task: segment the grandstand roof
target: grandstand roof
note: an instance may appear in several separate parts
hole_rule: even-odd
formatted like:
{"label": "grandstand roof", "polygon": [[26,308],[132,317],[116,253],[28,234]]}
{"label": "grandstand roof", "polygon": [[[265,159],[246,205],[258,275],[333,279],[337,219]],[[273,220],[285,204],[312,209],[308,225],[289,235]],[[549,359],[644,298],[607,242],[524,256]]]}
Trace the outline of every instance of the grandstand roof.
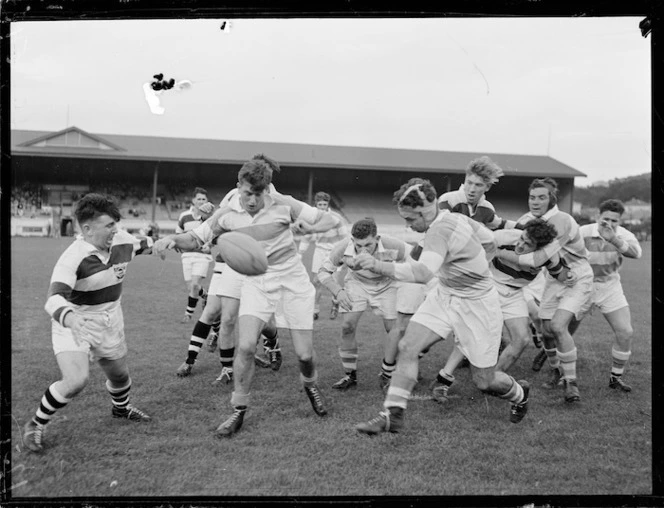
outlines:
{"label": "grandstand roof", "polygon": [[587,175],[549,156],[445,151],[349,146],[320,145],[247,141],[179,138],[108,134],[91,134],[75,126],[57,132],[16,130],[11,131],[12,153],[25,155],[136,160],[161,160],[191,162],[241,164],[257,153],[263,153],[277,160],[282,166],[385,170],[390,171],[462,173],[470,160],[485,154],[502,167],[506,176],[518,176],[533,177],[544,176],[573,178]]}

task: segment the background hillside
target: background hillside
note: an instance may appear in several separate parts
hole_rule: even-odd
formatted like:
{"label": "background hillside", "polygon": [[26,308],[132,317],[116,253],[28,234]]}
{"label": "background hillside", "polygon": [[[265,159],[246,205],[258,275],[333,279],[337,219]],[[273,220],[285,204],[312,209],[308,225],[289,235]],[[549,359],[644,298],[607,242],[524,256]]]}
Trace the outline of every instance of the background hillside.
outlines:
{"label": "background hillside", "polygon": [[574,192],[574,199],[585,207],[597,207],[603,200],[611,198],[620,199],[623,203],[635,198],[650,203],[651,201],[651,173],[645,173],[640,175],[614,179],[609,181],[608,186],[604,185],[592,185],[588,187],[575,187]]}

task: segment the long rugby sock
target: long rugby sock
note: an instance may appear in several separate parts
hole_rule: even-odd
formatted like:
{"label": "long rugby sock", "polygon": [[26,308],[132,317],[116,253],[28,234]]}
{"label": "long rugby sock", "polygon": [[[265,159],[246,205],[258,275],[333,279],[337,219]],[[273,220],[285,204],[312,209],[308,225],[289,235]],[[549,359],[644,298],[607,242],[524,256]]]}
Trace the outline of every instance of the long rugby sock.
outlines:
{"label": "long rugby sock", "polygon": [[417,382],[417,378],[410,378],[399,373],[395,372],[392,377],[391,382],[389,386],[384,404],[385,409],[388,409],[392,407],[399,407],[403,409],[406,409],[409,398]]}
{"label": "long rugby sock", "polygon": [[545,351],[547,358],[549,366],[553,369],[555,369],[559,368],[560,364],[560,362],[557,354],[557,350],[555,347],[551,349],[546,349],[546,347],[545,346]]}
{"label": "long rugby sock", "polygon": [[343,349],[339,348],[339,353],[342,363],[343,368],[346,373],[357,370],[358,348],[347,349]]}
{"label": "long rugby sock", "polygon": [[388,363],[384,358],[381,366],[381,370],[384,377],[392,379],[391,378],[393,373],[396,368],[396,362],[392,363]]}
{"label": "long rugby sock", "polygon": [[574,349],[565,353],[558,351],[557,354],[560,361],[560,366],[562,374],[564,379],[571,381],[576,379],[576,370],[577,352],[577,348]]}
{"label": "long rugby sock", "polygon": [[512,382],[512,386],[506,393],[502,394],[497,394],[499,398],[506,399],[513,403],[519,403],[523,401],[524,396],[524,392],[522,386],[517,383],[515,379],[509,376]]}
{"label": "long rugby sock", "polygon": [[626,364],[629,359],[631,355],[631,351],[625,352],[619,351],[612,347],[612,360],[611,375],[615,377],[620,377],[624,372]]}
{"label": "long rugby sock", "polygon": [[219,349],[220,360],[222,367],[226,367],[231,368],[233,367],[233,363],[235,348],[233,347],[228,349]]}
{"label": "long rugby sock", "polygon": [[274,333],[275,334],[271,335],[271,331],[267,327],[262,330],[263,340],[263,345],[264,349],[273,349],[279,347],[278,338],[278,332],[276,328],[274,329]]}
{"label": "long rugby sock", "polygon": [[219,335],[220,326],[221,322],[221,318],[220,317],[213,321],[213,322],[211,326],[212,329],[215,334]]}
{"label": "long rugby sock", "polygon": [[47,424],[51,419],[56,411],[67,405],[72,399],[69,399],[61,395],[55,388],[55,383],[53,383],[45,392],[41,400],[40,405],[33,418],[33,422],[43,425]]}
{"label": "long rugby sock", "polygon": [[198,301],[198,298],[193,298],[195,297],[188,296],[188,301],[186,309],[186,314],[189,315],[193,315],[194,312]]}
{"label": "long rugby sock", "polygon": [[190,338],[186,363],[192,365],[194,364],[201,349],[210,331],[211,325],[204,323],[199,320],[195,323],[194,329]]}
{"label": "long rugby sock", "polygon": [[125,386],[121,387],[114,387],[108,379],[106,382],[106,387],[108,391],[112,398],[113,405],[121,409],[126,409],[128,405],[129,401],[129,394],[132,382],[130,377]]}
{"label": "long rugby sock", "polygon": [[303,386],[308,387],[315,386],[318,378],[318,374],[316,368],[312,359],[304,361],[299,359],[300,373],[300,378],[303,384]]}

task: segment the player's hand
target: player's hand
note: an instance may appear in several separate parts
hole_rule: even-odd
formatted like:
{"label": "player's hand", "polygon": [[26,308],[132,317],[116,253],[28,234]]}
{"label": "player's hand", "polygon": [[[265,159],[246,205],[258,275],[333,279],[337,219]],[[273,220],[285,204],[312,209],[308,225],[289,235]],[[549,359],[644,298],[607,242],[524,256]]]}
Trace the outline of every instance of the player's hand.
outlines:
{"label": "player's hand", "polygon": [[215,208],[214,204],[211,202],[207,202],[199,207],[199,211],[202,215],[202,218],[205,220],[209,218],[213,213]]}
{"label": "player's hand", "polygon": [[205,254],[211,254],[211,243],[206,243],[201,246],[201,252]]}
{"label": "player's hand", "polygon": [[355,268],[356,270],[360,269],[364,269],[373,270],[374,266],[375,266],[376,260],[373,256],[365,252],[360,252],[355,258]]}
{"label": "player's hand", "polygon": [[566,287],[571,287],[575,285],[579,277],[572,271],[566,268],[556,277],[558,281],[563,283]]}
{"label": "player's hand", "polygon": [[301,220],[297,220],[293,225],[293,231],[300,234],[305,235],[313,232],[313,230],[311,224]]}
{"label": "player's hand", "polygon": [[156,241],[152,247],[152,251],[154,255],[160,255],[161,259],[165,259],[165,252],[170,249],[175,249],[176,245],[174,240],[169,236],[163,238]]}
{"label": "player's hand", "polygon": [[336,297],[337,302],[339,303],[340,307],[347,311],[352,311],[352,301],[343,287],[339,292]]}
{"label": "player's hand", "polygon": [[609,223],[605,221],[600,221],[598,224],[598,231],[601,237],[608,242],[612,241],[616,235],[616,231],[613,226]]}
{"label": "player's hand", "polygon": [[74,312],[67,316],[67,325],[71,330],[73,338],[77,346],[81,346],[83,342],[87,342],[91,345],[98,345],[97,342],[92,340],[87,329],[91,318],[86,316],[81,315]]}

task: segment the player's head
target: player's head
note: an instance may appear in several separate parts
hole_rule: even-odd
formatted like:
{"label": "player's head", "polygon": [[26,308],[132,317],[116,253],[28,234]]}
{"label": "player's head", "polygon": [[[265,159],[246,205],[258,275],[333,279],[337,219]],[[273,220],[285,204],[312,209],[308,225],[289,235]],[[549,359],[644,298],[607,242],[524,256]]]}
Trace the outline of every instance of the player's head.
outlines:
{"label": "player's head", "polygon": [[515,252],[520,255],[530,253],[547,245],[553,241],[557,235],[557,230],[553,225],[541,219],[533,219],[526,224],[520,237],[515,246]]}
{"label": "player's head", "polygon": [[380,237],[377,232],[377,226],[373,218],[369,217],[356,221],[351,228],[351,235],[354,246],[357,253],[365,252],[373,255],[376,250],[378,243]]}
{"label": "player's head", "polygon": [[256,213],[263,208],[264,204],[265,196],[269,191],[273,172],[273,166],[278,164],[260,153],[244,164],[238,173],[238,188],[241,205],[246,211],[252,215]]}
{"label": "player's head", "polygon": [[89,193],[82,197],[77,204],[74,213],[84,239],[96,247],[101,250],[108,250],[117,231],[117,223],[121,218],[120,212],[116,201],[111,197],[95,193]]}
{"label": "player's head", "polygon": [[208,198],[206,189],[199,187],[195,187],[192,197],[192,203],[195,209],[197,210],[204,204],[208,202]]}
{"label": "player's head", "polygon": [[470,204],[475,205],[494,183],[497,183],[500,177],[504,174],[502,169],[487,156],[483,156],[473,160],[468,165],[465,172],[464,190],[467,200]]}
{"label": "player's head", "polygon": [[602,202],[599,206],[598,224],[605,226],[611,226],[615,229],[620,224],[621,218],[625,211],[624,203],[617,199],[609,199]]}
{"label": "player's head", "polygon": [[543,215],[557,204],[558,198],[558,186],[555,180],[549,177],[540,179],[536,179],[532,181],[529,187],[529,198],[528,203],[530,212],[537,218]]}
{"label": "player's head", "polygon": [[320,191],[315,194],[314,199],[314,203],[316,207],[320,210],[325,211],[329,210],[330,196],[328,193]]}
{"label": "player's head", "polygon": [[273,159],[268,157],[263,154],[257,154],[253,156],[251,160],[263,161],[264,162],[268,165],[273,172],[275,172],[280,173],[281,169],[279,164]]}
{"label": "player's head", "polygon": [[397,204],[398,212],[412,230],[418,232],[425,232],[436,217],[438,213],[438,207],[436,191],[430,181],[420,178],[411,178],[408,182],[400,187],[393,195],[393,202]]}

